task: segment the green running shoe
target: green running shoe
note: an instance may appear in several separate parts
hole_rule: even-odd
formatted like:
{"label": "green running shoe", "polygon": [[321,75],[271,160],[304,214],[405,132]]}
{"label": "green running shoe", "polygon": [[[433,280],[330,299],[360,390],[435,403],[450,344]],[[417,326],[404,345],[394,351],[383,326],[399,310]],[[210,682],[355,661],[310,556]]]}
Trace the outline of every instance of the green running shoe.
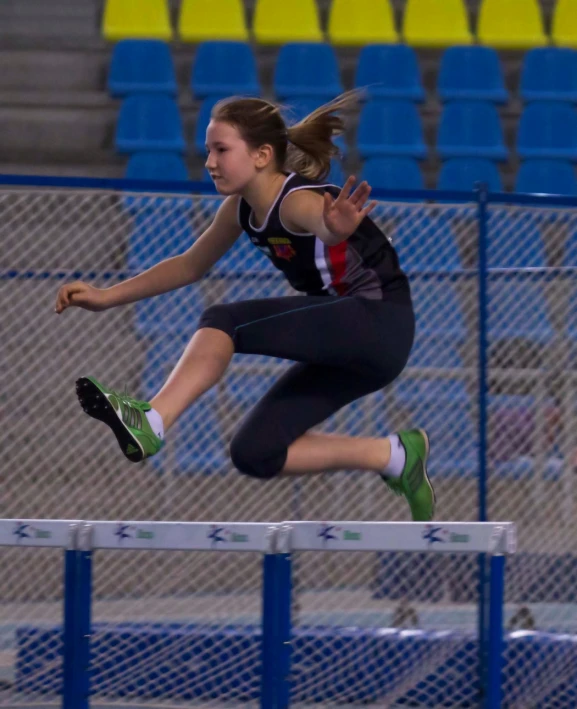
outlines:
{"label": "green running shoe", "polygon": [[152,409],[149,403],[136,400],[126,395],[106,388],[93,377],[82,377],[76,381],[77,396],[84,411],[90,416],[107,424],[112,430],[115,435],[123,453],[131,462],[139,462],[155,454],[162,448],[164,441],[154,433],[144,412]]}
{"label": "green running shoe", "polygon": [[421,429],[402,431],[397,434],[406,451],[406,460],[404,468],[399,478],[391,477],[381,474],[383,480],[395,494],[405,497],[409,504],[413,521],[429,521],[433,519],[435,508],[435,494],[427,473],[427,461],[429,454],[429,441],[427,433]]}

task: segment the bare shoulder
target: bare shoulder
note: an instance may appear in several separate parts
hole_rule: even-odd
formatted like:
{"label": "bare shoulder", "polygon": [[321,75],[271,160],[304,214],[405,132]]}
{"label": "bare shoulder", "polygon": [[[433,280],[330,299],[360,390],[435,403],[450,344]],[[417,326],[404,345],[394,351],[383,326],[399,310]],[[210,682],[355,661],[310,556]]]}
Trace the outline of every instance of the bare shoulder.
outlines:
{"label": "bare shoulder", "polygon": [[238,225],[238,212],[240,199],[240,195],[230,195],[225,198],[219,207],[215,217],[215,223],[218,219],[219,224],[231,224]]}
{"label": "bare shoulder", "polygon": [[298,189],[286,195],[281,203],[280,212],[280,217],[287,227],[292,230],[300,230],[309,231],[309,227],[310,221],[309,216],[317,216],[322,214],[323,206],[323,196],[313,189],[304,188],[306,189]]}

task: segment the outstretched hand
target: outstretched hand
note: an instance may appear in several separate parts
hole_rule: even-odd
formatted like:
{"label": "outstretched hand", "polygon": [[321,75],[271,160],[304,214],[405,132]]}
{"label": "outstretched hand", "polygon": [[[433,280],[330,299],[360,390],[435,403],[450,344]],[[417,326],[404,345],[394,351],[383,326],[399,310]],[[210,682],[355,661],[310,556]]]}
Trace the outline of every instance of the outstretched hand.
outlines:
{"label": "outstretched hand", "polygon": [[329,232],[338,237],[345,239],[352,235],[362,221],[376,205],[376,201],[370,202],[366,207],[365,205],[372,189],[366,181],[361,182],[351,194],[351,190],[356,180],[355,176],[350,176],[345,183],[338,197],[334,199],[329,193],[325,191],[323,214],[324,223]]}

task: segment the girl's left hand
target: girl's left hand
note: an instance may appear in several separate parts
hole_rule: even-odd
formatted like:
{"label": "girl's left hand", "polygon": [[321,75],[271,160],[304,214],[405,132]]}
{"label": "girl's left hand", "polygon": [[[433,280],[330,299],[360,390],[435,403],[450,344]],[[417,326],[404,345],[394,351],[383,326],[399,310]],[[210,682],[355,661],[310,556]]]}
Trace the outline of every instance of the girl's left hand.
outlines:
{"label": "girl's left hand", "polygon": [[376,205],[376,201],[372,201],[368,205],[364,206],[372,189],[366,181],[361,182],[351,194],[351,190],[356,178],[351,175],[345,183],[338,197],[334,200],[329,193],[325,191],[323,214],[324,223],[328,231],[335,236],[345,239],[352,235],[362,221]]}

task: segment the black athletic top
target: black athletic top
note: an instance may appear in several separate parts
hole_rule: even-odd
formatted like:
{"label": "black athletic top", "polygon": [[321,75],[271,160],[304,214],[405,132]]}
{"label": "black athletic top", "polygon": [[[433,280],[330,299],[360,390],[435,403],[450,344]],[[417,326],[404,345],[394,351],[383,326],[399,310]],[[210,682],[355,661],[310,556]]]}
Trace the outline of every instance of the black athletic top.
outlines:
{"label": "black athletic top", "polygon": [[238,223],[256,246],[268,256],[276,268],[282,271],[294,289],[309,295],[355,296],[410,304],[410,291],[407,277],[400,268],[397,254],[387,237],[369,217],[365,217],[355,232],[347,239],[337,245],[328,246],[312,233],[304,234],[295,233],[286,228],[280,219],[280,208],[285,197],[294,190],[313,189],[322,194],[327,190],[334,198],[341,192],[339,187],[314,180],[292,173],[286,179],[262,226],[258,228],[252,225],[253,217],[251,207],[242,197],[239,203]]}

